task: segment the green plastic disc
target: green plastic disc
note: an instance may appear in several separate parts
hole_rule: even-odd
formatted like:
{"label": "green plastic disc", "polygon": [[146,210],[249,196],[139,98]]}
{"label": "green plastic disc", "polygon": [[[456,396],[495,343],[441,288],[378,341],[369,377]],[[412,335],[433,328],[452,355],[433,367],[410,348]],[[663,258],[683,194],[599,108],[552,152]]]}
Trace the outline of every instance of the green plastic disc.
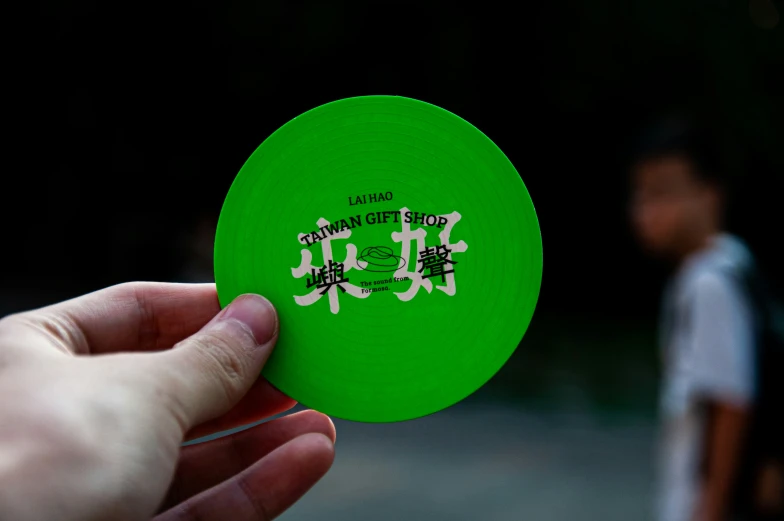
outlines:
{"label": "green plastic disc", "polygon": [[281,327],[278,343],[262,373],[277,388],[302,404],[338,418],[367,422],[393,422],[421,417],[453,405],[481,387],[503,366],[520,342],[534,313],[542,276],[542,238],[532,201],[517,171],[500,149],[477,128],[444,109],[413,99],[394,96],[368,96],[340,100],[317,107],[283,125],[256,149],[234,180],[220,214],[215,243],[215,278],[222,307],[244,292],[263,294],[277,307]]}

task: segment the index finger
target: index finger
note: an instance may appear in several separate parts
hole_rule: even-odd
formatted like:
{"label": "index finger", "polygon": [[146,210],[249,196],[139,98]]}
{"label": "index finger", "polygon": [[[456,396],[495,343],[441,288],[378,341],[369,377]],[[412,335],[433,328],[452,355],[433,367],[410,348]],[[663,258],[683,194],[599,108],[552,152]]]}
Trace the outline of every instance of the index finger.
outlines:
{"label": "index finger", "polygon": [[221,310],[214,284],[196,284],[133,282],[120,284],[63,302],[21,314],[27,320],[43,324],[42,330],[53,336],[63,336],[62,343],[70,346],[74,354],[97,354],[121,351],[150,351],[167,349],[200,329]]}

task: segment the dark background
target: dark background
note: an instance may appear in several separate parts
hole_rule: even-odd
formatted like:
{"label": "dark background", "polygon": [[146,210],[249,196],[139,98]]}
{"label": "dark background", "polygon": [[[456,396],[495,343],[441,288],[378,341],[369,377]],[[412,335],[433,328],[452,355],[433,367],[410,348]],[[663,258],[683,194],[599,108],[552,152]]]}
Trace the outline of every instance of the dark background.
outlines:
{"label": "dark background", "polygon": [[245,0],[230,2],[136,3],[46,1],[29,4],[35,12],[7,22],[22,31],[9,51],[21,69],[5,81],[19,90],[5,104],[22,116],[8,125],[8,161],[2,174],[3,230],[0,314],[36,306],[120,282],[132,280],[210,280],[212,234],[225,194],[244,161],[269,134],[293,117],[326,102],[357,95],[388,94],[408,96],[438,105],[467,119],[493,139],[517,167],[532,196],[541,224],[545,262],[541,297],[529,332],[512,360],[483,392],[523,401],[526,408],[623,411],[651,416],[654,410],[656,367],[654,319],[665,268],[642,257],[630,236],[625,208],[629,141],[647,120],[676,105],[707,112],[724,137],[723,160],[735,177],[729,227],[746,239],[778,288],[784,286],[784,250],[780,249],[784,160],[784,28],[762,29],[750,15],[748,1],[673,0],[524,2],[508,7],[486,2],[349,2]]}
{"label": "dark background", "polygon": [[35,12],[19,21],[24,33],[16,48],[24,69],[12,82],[22,89],[10,102],[23,113],[8,153],[18,161],[4,173],[4,266],[0,283],[9,297],[1,311],[20,309],[128,280],[209,280],[211,235],[225,194],[243,162],[269,134],[293,117],[323,103],[354,95],[391,94],[416,98],[444,107],[473,123],[498,144],[516,166],[533,197],[543,234],[545,265],[541,297],[529,336],[541,335],[542,342],[528,342],[528,356],[553,350],[550,323],[582,321],[593,326],[610,321],[609,332],[581,332],[599,342],[622,321],[638,321],[650,332],[665,268],[642,257],[630,236],[626,216],[627,157],[630,138],[650,118],[674,106],[697,108],[709,115],[725,137],[723,161],[736,177],[729,225],[749,242],[776,285],[781,286],[784,255],[778,245],[784,160],[784,34],[755,25],[745,1],[640,0],[628,2],[574,0],[508,8],[490,3],[245,1],[118,5],[102,2],[37,2]]}
{"label": "dark background", "polygon": [[539,312],[628,316],[649,315],[660,281],[638,254],[628,234],[625,207],[627,141],[645,119],[674,104],[705,106],[727,134],[727,159],[738,179],[732,225],[745,236],[766,263],[776,266],[783,260],[776,243],[782,177],[773,175],[784,167],[784,41],[781,30],[761,30],[750,20],[747,2],[581,1],[549,2],[516,10],[503,9],[486,2],[458,6],[450,2],[293,2],[266,0],[119,7],[100,2],[39,2],[20,46],[27,70],[18,80],[24,90],[14,104],[26,114],[10,154],[20,154],[21,163],[5,175],[16,189],[3,198],[15,213],[6,223],[7,267],[1,272],[3,287],[71,294],[133,279],[175,280],[190,255],[182,240],[203,220],[217,215],[231,181],[247,157],[274,130],[293,117],[320,104],[351,95],[400,94],[437,104],[469,120],[493,139],[512,160],[532,194],[541,222],[546,262]]}

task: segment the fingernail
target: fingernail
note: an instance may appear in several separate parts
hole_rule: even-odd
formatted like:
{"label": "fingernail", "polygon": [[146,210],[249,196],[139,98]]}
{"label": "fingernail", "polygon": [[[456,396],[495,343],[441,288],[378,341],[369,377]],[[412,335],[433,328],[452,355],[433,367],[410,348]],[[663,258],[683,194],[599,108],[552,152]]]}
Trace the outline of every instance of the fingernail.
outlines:
{"label": "fingernail", "polygon": [[256,341],[259,345],[267,343],[277,333],[278,325],[277,313],[271,303],[266,299],[258,295],[252,294],[246,294],[238,297],[225,309],[219,320],[233,319],[241,322],[247,325],[253,334]]}

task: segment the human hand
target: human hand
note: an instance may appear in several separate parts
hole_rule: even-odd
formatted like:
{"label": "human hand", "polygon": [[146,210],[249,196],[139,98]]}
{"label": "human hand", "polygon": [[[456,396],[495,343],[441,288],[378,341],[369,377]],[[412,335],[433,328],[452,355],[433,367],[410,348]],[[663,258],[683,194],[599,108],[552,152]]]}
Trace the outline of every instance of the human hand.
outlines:
{"label": "human hand", "polygon": [[38,310],[9,316],[0,320],[0,519],[19,521],[145,521],[156,515],[155,521],[272,520],[291,505],[328,471],[334,456],[335,429],[328,417],[314,411],[299,412],[214,441],[181,447],[183,441],[249,423],[290,409],[296,403],[258,376],[278,337],[278,320],[274,309],[266,300],[254,295],[241,296],[221,312],[214,285],[133,283],[116,286]]}

